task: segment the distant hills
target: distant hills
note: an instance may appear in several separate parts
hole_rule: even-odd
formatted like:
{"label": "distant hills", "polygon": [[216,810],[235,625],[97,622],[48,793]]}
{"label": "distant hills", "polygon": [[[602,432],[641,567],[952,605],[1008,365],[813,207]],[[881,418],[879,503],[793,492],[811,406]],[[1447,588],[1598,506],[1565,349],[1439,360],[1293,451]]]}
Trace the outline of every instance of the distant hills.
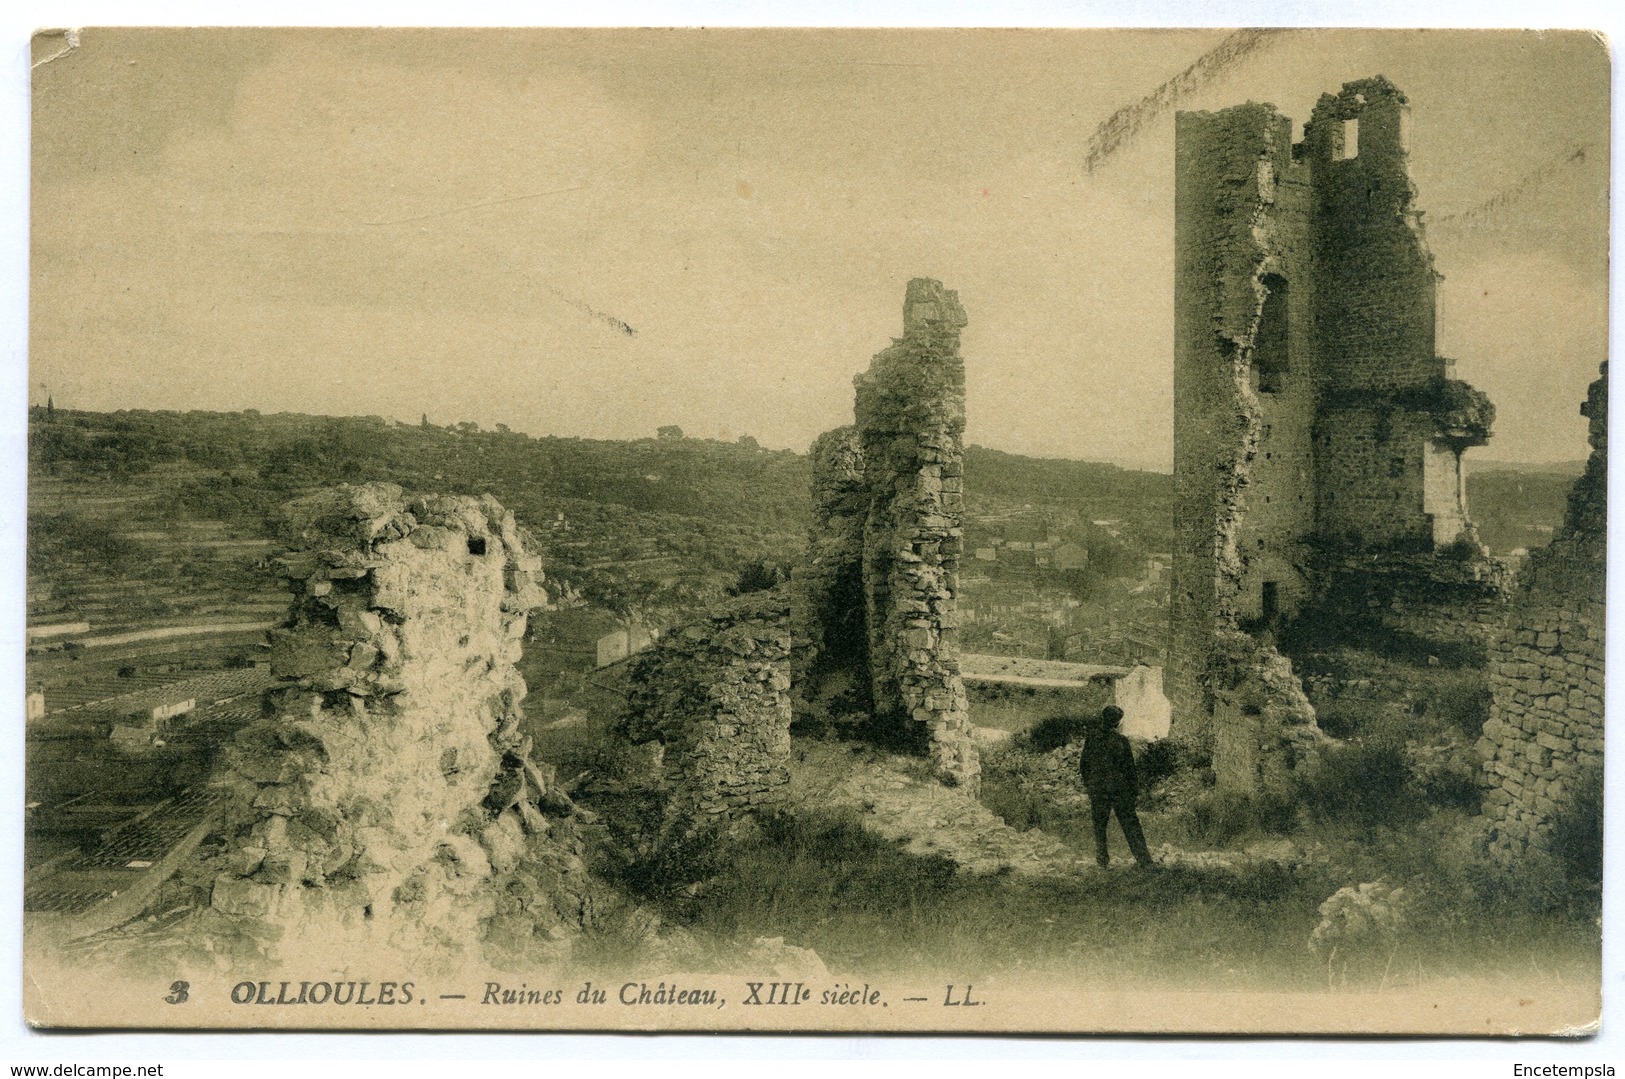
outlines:
{"label": "distant hills", "polygon": [[1149,500],[1166,502],[1172,495],[1173,479],[1171,474],[1131,469],[1099,462],[1029,457],[973,445],[966,449],[966,473],[976,482],[965,485],[970,498],[979,492],[1000,500],[1033,502],[1058,500],[1101,503],[1104,510],[1110,504]]}
{"label": "distant hills", "polygon": [[[145,497],[112,514],[99,510],[95,529],[87,529],[70,502],[31,507],[32,546],[41,551],[72,546],[81,560],[116,555],[125,569],[142,561],[141,539],[168,524],[200,520],[223,520],[235,535],[271,536],[280,504],[320,485],[388,480],[413,491],[496,495],[533,532],[548,563],[549,578],[573,584],[605,585],[606,574],[640,578],[644,592],[667,587],[673,599],[717,596],[750,562],[791,558],[805,540],[809,472],[803,455],[745,444],[674,438],[615,441],[532,437],[502,429],[487,432],[470,423],[447,427],[391,423],[376,417],[325,417],[288,414],[123,411],[112,414],[34,409],[30,415],[30,473],[42,481],[143,490]],[[46,570],[36,557],[30,568]]]}
{"label": "distant hills", "polygon": [[1468,458],[1467,494],[1469,515],[1478,527],[1481,538],[1497,556],[1544,546],[1561,522],[1569,490],[1586,465],[1583,461],[1531,464],[1477,460]]}
{"label": "distant hills", "polygon": [[[327,417],[292,414],[138,411],[101,413],[34,408],[30,414],[29,458],[32,485],[58,496],[30,502],[31,583],[46,585],[70,565],[138,579],[151,558],[174,556],[174,587],[215,575],[240,595],[252,571],[249,546],[242,557],[185,545],[172,539],[206,526],[240,544],[271,535],[279,504],[313,487],[341,482],[393,481],[412,491],[494,494],[535,534],[553,580],[579,586],[606,604],[686,605],[719,596],[752,563],[787,564],[803,549],[809,520],[809,464],[804,454],[754,444],[667,436],[626,441],[532,436],[468,423],[446,426],[397,424],[377,417]],[[1171,475],[1094,462],[1033,458],[972,445],[965,458],[967,512],[972,518],[1013,514],[1107,521],[1141,552],[1170,549],[1173,487]],[[1566,491],[1581,462],[1534,466],[1472,461],[1468,500],[1485,539],[1497,553],[1543,544],[1561,518]]]}

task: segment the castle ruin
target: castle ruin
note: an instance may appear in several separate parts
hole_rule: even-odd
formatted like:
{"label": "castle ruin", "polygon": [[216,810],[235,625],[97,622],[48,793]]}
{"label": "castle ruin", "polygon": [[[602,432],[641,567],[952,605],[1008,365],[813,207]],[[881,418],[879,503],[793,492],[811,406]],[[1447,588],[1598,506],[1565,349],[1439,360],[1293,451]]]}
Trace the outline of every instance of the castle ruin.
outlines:
{"label": "castle ruin", "polygon": [[1336,621],[1352,603],[1360,625],[1403,624],[1425,653],[1434,635],[1456,635],[1461,608],[1483,611],[1463,644],[1481,660],[1496,617],[1500,582],[1467,517],[1462,453],[1487,441],[1494,410],[1483,394],[1452,376],[1452,364],[1434,349],[1436,274],[1406,165],[1407,98],[1378,76],[1321,97],[1296,144],[1291,121],[1270,105],[1251,103],[1212,113],[1180,113],[1176,125],[1175,532],[1169,683],[1175,738],[1210,747],[1220,785],[1250,789],[1279,776],[1319,737],[1313,711],[1277,643],[1294,620]]}
{"label": "castle ruin", "polygon": [[956,293],[929,279],[913,279],[906,288],[903,333],[856,378],[855,425],[824,434],[812,449],[814,514],[808,560],[795,576],[793,618],[797,641],[795,701],[799,720],[814,725],[850,723],[879,740],[928,755],[943,781],[976,790],[979,766],[958,659],[958,568],[963,549],[963,491],[964,367],[958,337],[967,320]]}

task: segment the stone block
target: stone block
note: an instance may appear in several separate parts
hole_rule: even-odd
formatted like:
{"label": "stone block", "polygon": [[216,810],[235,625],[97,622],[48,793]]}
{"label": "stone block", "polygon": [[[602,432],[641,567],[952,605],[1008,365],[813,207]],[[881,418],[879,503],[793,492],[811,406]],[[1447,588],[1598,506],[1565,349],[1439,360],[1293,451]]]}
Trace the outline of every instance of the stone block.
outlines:
{"label": "stone block", "polygon": [[238,848],[227,855],[225,862],[229,869],[238,876],[245,877],[250,875],[260,868],[266,857],[266,850],[260,847],[246,846]]}
{"label": "stone block", "polygon": [[307,864],[307,856],[304,851],[296,849],[288,849],[266,853],[260,872],[264,880],[273,884],[298,884],[305,875]]}
{"label": "stone block", "polygon": [[281,889],[278,885],[263,883],[225,874],[216,877],[211,892],[211,907],[225,914],[249,919],[268,919],[276,912]]}

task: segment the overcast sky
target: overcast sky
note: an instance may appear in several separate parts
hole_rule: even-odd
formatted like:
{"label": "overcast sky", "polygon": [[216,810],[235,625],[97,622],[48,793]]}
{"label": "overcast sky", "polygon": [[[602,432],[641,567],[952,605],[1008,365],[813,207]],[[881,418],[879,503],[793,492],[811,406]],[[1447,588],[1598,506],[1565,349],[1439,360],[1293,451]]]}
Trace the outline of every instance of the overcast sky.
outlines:
{"label": "overcast sky", "polygon": [[[1172,400],[1172,112],[1148,110],[1134,136],[1088,173],[1083,158],[1095,128],[1227,40],[1225,32],[184,31],[84,31],[78,48],[35,68],[31,397],[77,408],[260,409],[502,424],[534,434],[637,438],[673,422],[695,436],[751,434],[767,445],[803,449],[818,432],[851,419],[851,379],[899,330],[907,279],[932,275],[958,291],[971,321],[964,335],[971,441],[1014,452],[1169,468]],[[1275,34],[1178,102],[1182,109],[1271,100],[1301,125],[1320,93],[1380,72],[1410,96],[1412,172],[1442,281],[1438,347],[1499,406],[1496,436],[1480,457],[1541,462],[1585,456],[1580,400],[1607,348],[1607,54],[1581,34],[1307,31]],[[40,39],[36,58],[58,51],[61,39]]]}

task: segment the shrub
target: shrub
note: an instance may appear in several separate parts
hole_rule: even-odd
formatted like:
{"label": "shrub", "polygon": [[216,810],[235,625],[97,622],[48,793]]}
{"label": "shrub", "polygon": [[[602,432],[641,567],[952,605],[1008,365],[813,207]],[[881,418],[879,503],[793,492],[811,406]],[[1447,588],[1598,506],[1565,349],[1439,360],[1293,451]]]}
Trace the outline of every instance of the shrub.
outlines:
{"label": "shrub", "polygon": [[[751,931],[802,939],[834,932],[838,949],[868,950],[911,923],[929,922],[935,935],[941,936],[943,911],[955,908],[952,897],[968,888],[951,860],[940,856],[920,856],[907,853],[900,842],[884,840],[867,831],[855,815],[843,810],[763,814],[754,833],[724,846],[716,875],[705,887],[705,903],[691,905],[684,915],[695,927],[731,936]],[[855,925],[868,926],[871,936],[852,932]],[[827,959],[830,953],[810,940]]]}
{"label": "shrub", "polygon": [[1012,828],[1022,831],[1042,827],[1051,813],[1052,805],[1050,799],[1015,782],[988,783],[984,781],[981,793],[981,800],[985,806]]}
{"label": "shrub", "polygon": [[1491,696],[1485,671],[1478,669],[1440,670],[1431,671],[1418,701],[1422,713],[1431,717],[1439,724],[1456,730],[1471,739],[1477,739],[1490,712]]}
{"label": "shrub", "polygon": [[1174,774],[1186,765],[1181,749],[1170,740],[1164,739],[1146,744],[1136,761],[1140,792],[1147,793],[1159,782]]}
{"label": "shrub", "polygon": [[1368,828],[1414,820],[1422,815],[1422,802],[1408,783],[1409,773],[1403,745],[1389,739],[1347,743],[1327,748],[1316,763],[1302,774],[1298,786],[1304,805],[1319,819],[1349,823]]}
{"label": "shrub", "polygon": [[787,564],[757,560],[747,564],[740,572],[735,582],[726,589],[727,593],[733,597],[772,589],[789,580],[791,567]]}
{"label": "shrub", "polygon": [[634,897],[666,905],[681,906],[695,895],[698,885],[716,875],[724,861],[724,838],[717,830],[685,817],[663,818],[663,799],[656,797],[640,800],[624,799],[622,813],[606,816],[607,834],[598,851],[597,869],[606,879]]}
{"label": "shrub", "polygon": [[1383,721],[1384,707],[1376,702],[1352,698],[1335,698],[1316,707],[1317,723],[1324,732],[1335,738],[1350,738],[1380,726]]}
{"label": "shrub", "polygon": [[1191,837],[1207,845],[1224,846],[1248,835],[1264,833],[1279,834],[1288,831],[1295,821],[1295,804],[1290,794],[1284,791],[1268,790],[1253,792],[1214,789],[1206,791],[1192,799],[1185,812],[1185,826]]}
{"label": "shrub", "polygon": [[1289,899],[1306,884],[1294,866],[1280,861],[1262,859],[1242,863],[1233,870],[1233,880],[1229,885],[1229,895],[1263,906],[1279,904]]}
{"label": "shrub", "polygon": [[41,574],[60,570],[63,563],[85,563],[118,575],[128,575],[149,570],[153,552],[147,547],[124,536],[115,525],[96,518],[69,513],[32,514],[27,521],[27,561],[30,569]]}
{"label": "shrub", "polygon": [[1475,751],[1452,729],[1447,729],[1440,734],[1427,740],[1415,739],[1407,741],[1405,747],[1406,769],[1411,783],[1417,793],[1432,806],[1473,809],[1480,805],[1479,764]]}
{"label": "shrub", "polygon": [[[1488,850],[1490,823],[1484,816],[1469,816],[1459,810],[1442,810],[1393,837],[1386,860],[1418,899],[1416,912],[1426,920],[1417,930],[1436,936],[1454,928],[1475,935],[1487,924],[1513,925],[1534,917],[1550,927],[1554,913],[1583,925],[1595,919],[1600,891],[1594,877],[1588,878],[1583,856],[1573,866],[1567,854],[1598,850],[1581,841],[1570,848],[1556,834],[1576,823],[1560,820],[1553,837],[1553,850],[1530,847],[1509,863],[1492,858]],[[1583,817],[1582,800],[1577,798],[1573,808]]]}
{"label": "shrub", "polygon": [[1596,885],[1601,883],[1603,851],[1602,821],[1602,777],[1600,768],[1590,766],[1580,773],[1570,798],[1553,823],[1551,848],[1571,885]]}
{"label": "shrub", "polygon": [[1089,731],[1090,721],[1084,717],[1068,714],[1060,714],[1047,717],[1036,723],[1021,736],[1021,744],[1035,751],[1045,753],[1061,748],[1073,741],[1083,738]]}

